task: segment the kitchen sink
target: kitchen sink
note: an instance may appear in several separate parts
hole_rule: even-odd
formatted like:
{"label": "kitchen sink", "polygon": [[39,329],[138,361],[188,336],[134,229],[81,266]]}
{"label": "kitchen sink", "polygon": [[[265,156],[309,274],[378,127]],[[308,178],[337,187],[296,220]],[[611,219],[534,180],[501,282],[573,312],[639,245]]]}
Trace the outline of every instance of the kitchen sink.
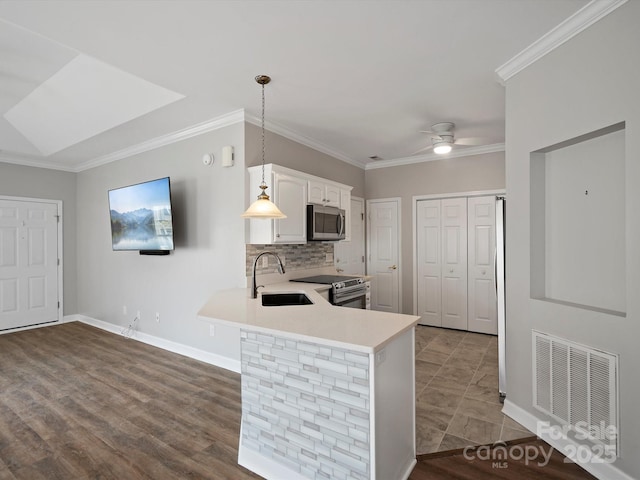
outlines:
{"label": "kitchen sink", "polygon": [[263,306],[279,306],[302,305],[314,304],[304,293],[263,293],[261,296]]}

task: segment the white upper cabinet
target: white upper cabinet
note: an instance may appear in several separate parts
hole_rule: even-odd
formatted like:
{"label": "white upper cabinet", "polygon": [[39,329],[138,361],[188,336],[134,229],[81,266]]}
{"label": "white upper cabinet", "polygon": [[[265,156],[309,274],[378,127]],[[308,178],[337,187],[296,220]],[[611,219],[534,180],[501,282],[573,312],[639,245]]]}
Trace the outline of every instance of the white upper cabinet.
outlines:
{"label": "white upper cabinet", "polygon": [[319,180],[309,180],[308,185],[308,203],[319,204],[325,206],[341,207],[341,191],[340,187],[334,184],[329,184]]}
{"label": "white upper cabinet", "polygon": [[340,189],[339,193],[340,195],[340,208],[345,210],[345,237],[344,241],[351,241],[351,189]]}
{"label": "white upper cabinet", "polygon": [[273,199],[275,204],[287,215],[287,219],[273,220],[275,237],[273,243],[304,243],[306,240],[306,205],[305,201],[307,194],[305,180],[292,176],[278,173],[274,173],[274,195]]}
{"label": "white upper cabinet", "polygon": [[324,205],[325,193],[324,184],[319,182],[309,181],[308,184],[308,203],[319,204]]}
{"label": "white upper cabinet", "polygon": [[[283,243],[292,244],[306,243],[307,239],[306,212],[307,203],[313,203],[337,207],[344,209],[348,220],[350,214],[350,199],[352,187],[327,180],[273,164],[265,164],[265,180],[268,186],[267,193],[278,207],[288,218],[282,219],[250,219],[250,229],[247,243],[254,244],[272,244]],[[254,202],[259,192],[259,186],[262,180],[262,165],[248,168],[250,181],[249,192],[249,203]],[[349,222],[347,220],[346,231],[347,240],[350,238]]]}
{"label": "white upper cabinet", "polygon": [[[271,164],[266,164],[265,169],[265,181],[268,186],[267,193],[271,199],[288,218],[282,219],[250,219],[250,226],[248,244],[306,243],[306,215],[307,179],[292,175],[276,168]],[[260,191],[259,186],[262,180],[262,166],[249,168],[250,183],[249,190],[249,201],[253,202]]]}

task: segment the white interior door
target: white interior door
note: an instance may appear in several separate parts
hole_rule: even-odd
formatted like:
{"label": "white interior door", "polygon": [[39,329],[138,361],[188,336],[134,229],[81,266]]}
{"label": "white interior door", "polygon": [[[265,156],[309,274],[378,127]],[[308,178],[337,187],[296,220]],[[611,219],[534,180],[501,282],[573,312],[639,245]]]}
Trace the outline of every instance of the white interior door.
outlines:
{"label": "white interior door", "polygon": [[417,298],[418,314],[421,318],[419,324],[442,327],[441,290],[441,225],[440,200],[423,200],[417,202],[416,214],[417,254]]}
{"label": "white interior door", "polygon": [[368,212],[368,241],[369,255],[368,274],[373,276],[371,287],[371,309],[389,312],[398,313],[400,308],[399,301],[400,295],[399,272],[399,221],[400,199],[389,199],[385,200],[371,200],[367,202]]}
{"label": "white interior door", "polygon": [[473,197],[468,199],[468,239],[469,243],[468,256],[468,330],[476,332],[497,335],[498,329],[494,263],[495,257],[495,212],[496,196],[485,196],[483,197]]}
{"label": "white interior door", "polygon": [[334,262],[337,272],[342,274],[361,275],[365,275],[365,242],[364,219],[364,200],[360,198],[356,198],[352,197],[350,203],[351,213],[350,217],[351,233],[350,241],[340,241],[335,243],[334,250]]}
{"label": "white interior door", "polygon": [[442,250],[442,327],[466,330],[468,328],[467,317],[467,198],[452,198],[441,200]]}
{"label": "white interior door", "polygon": [[0,199],[0,330],[4,330],[57,321],[59,320],[58,265],[58,203],[42,203],[38,202]]}

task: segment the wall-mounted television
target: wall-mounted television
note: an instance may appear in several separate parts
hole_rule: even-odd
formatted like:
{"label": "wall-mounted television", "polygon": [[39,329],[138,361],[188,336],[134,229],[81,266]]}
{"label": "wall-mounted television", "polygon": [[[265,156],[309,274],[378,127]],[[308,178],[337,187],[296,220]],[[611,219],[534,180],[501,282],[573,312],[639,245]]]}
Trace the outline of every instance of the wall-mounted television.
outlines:
{"label": "wall-mounted television", "polygon": [[113,251],[138,251],[142,254],[165,255],[174,250],[173,227],[170,181],[169,177],[158,179],[115,189],[109,190],[109,202],[112,242]]}

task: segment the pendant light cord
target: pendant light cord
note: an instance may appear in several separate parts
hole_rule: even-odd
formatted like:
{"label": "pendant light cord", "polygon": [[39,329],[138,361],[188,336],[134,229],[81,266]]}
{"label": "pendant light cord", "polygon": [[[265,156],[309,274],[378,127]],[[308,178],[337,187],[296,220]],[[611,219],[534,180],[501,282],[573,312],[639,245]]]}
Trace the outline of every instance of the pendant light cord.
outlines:
{"label": "pendant light cord", "polygon": [[266,185],[265,180],[265,85],[266,84],[262,83],[262,109],[261,124],[262,146],[262,185]]}

